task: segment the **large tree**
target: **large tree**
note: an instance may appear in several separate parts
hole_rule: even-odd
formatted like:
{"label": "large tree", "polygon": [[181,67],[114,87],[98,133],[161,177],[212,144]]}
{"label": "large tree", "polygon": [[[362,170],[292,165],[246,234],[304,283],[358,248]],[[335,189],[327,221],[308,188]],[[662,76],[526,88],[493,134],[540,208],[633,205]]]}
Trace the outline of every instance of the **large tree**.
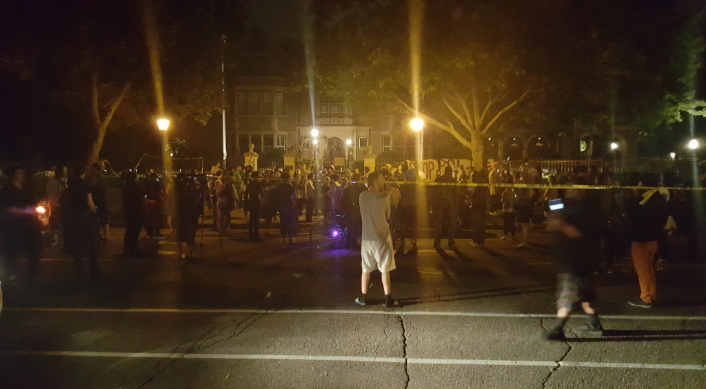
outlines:
{"label": "large tree", "polygon": [[[98,159],[107,130],[136,126],[151,130],[160,105],[173,120],[191,117],[205,124],[212,113],[223,106],[221,87],[221,57],[223,46],[222,37],[226,36],[231,49],[242,31],[243,11],[241,2],[234,0],[209,0],[196,3],[183,0],[106,0],[95,2],[76,0],[49,2],[38,0],[9,0],[2,5],[2,26],[3,48],[0,56],[3,60],[2,74],[9,75],[19,62],[23,65],[22,79],[42,86],[35,92],[49,95],[42,128],[58,121],[52,114],[57,111],[70,112],[74,119],[66,125],[66,134],[84,128],[82,138],[92,139],[86,147],[85,158],[89,161]],[[18,127],[26,126],[27,121],[18,121]]]}
{"label": "large tree", "polygon": [[[421,42],[421,105],[419,114],[431,126],[452,135],[460,144],[470,150],[476,167],[485,166],[482,140],[512,126],[531,125],[560,130],[608,127],[615,123],[634,125],[644,131],[678,119],[680,111],[697,112],[699,104],[693,97],[693,73],[700,68],[703,50],[699,37],[699,7],[656,1],[634,1],[616,2],[599,0],[588,2],[560,1],[519,1],[470,2],[458,0],[427,1],[423,13],[423,28]],[[316,26],[316,67],[318,88],[340,94],[352,101],[396,101],[407,115],[416,115],[410,58],[410,35],[416,31],[409,16],[411,2],[377,0],[367,2],[345,1],[316,3],[314,10],[319,21]]]}

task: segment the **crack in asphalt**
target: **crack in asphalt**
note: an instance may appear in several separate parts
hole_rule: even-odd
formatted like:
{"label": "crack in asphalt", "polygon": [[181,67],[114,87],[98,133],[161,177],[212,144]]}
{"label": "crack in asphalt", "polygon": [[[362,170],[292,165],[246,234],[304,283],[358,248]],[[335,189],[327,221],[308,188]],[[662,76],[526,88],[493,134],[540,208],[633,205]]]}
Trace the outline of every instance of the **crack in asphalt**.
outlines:
{"label": "crack in asphalt", "polygon": [[[246,330],[260,320],[282,309],[286,300],[296,287],[301,277],[295,279],[290,290],[283,296],[281,301],[275,309],[268,308],[266,313],[255,313],[242,320],[238,321],[232,334],[224,339],[215,340],[228,329],[233,327],[233,323],[238,319],[232,320],[224,324],[212,327],[208,331],[192,344],[187,350],[177,357],[171,358],[167,364],[150,377],[142,384],[135,389],[141,389],[150,383],[180,359],[182,359],[185,355],[211,347],[224,341],[227,341],[239,336]],[[178,345],[171,353],[173,355],[182,347],[191,341],[189,339]],[[208,336],[219,330],[220,330],[215,336]],[[244,323],[249,323],[243,326],[241,330],[238,331]],[[209,341],[213,341],[211,344],[205,344]],[[165,361],[159,361],[157,367],[161,363]],[[306,270],[310,270],[308,265]]]}
{"label": "crack in asphalt", "polygon": [[[159,376],[166,370],[170,367],[178,360],[183,358],[184,353],[178,357],[174,357],[169,359],[167,364],[162,368],[158,368],[165,360],[160,360],[155,366],[158,370],[144,382],[139,386],[135,389],[140,389],[144,387],[150,383]],[[178,345],[172,350],[170,354],[175,355],[178,350],[185,345],[191,342],[191,337]],[[199,338],[195,343],[199,342],[210,334],[215,330],[215,327],[210,327],[211,328]]]}
{"label": "crack in asphalt", "polygon": [[[561,366],[561,364],[573,349],[573,347],[568,340],[568,339],[563,341],[566,344],[567,348],[566,352],[556,361],[556,365],[551,368],[550,369],[549,373],[546,378],[542,382],[542,388],[545,389],[548,382],[553,375]],[[546,331],[544,324],[544,319],[540,319],[540,326]]]}
{"label": "crack in asphalt", "polygon": [[406,380],[405,379],[405,384],[404,388],[407,389],[410,382],[410,378],[408,369],[407,346],[407,341],[406,330],[403,317],[399,312],[403,312],[403,308],[401,308],[397,315],[397,318],[401,326],[402,332],[402,347],[404,362],[404,372]]}

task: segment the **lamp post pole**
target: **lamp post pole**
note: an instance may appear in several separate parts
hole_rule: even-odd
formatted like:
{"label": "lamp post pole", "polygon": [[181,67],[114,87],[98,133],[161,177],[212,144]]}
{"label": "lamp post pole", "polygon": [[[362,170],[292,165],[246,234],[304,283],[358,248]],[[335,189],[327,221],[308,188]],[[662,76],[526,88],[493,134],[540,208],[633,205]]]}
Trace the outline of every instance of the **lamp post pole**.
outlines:
{"label": "lamp post pole", "polygon": [[225,75],[224,56],[226,41],[225,35],[222,35],[222,132],[223,142],[223,169],[225,172],[227,155],[226,132],[226,108],[227,104],[226,96]]}
{"label": "lamp post pole", "polygon": [[420,164],[423,159],[423,142],[424,138],[423,136],[424,120],[418,117],[411,120],[410,125],[413,131],[419,133],[420,139],[420,143],[419,156]]}

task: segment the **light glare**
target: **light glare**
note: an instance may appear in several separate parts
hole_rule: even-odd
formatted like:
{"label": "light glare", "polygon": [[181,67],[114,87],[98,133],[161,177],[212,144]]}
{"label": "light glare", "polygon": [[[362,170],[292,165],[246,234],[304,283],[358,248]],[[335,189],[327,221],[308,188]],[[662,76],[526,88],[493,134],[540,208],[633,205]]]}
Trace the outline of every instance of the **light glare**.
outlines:
{"label": "light glare", "polygon": [[352,141],[351,139],[347,139],[346,141],[346,145],[350,145],[348,146],[352,145]]}
{"label": "light glare", "polygon": [[614,142],[613,141],[610,145],[611,150],[617,150],[619,147],[618,143]]}
{"label": "light glare", "polygon": [[415,118],[411,120],[410,125],[413,131],[418,132],[423,130],[424,124],[424,120],[423,120],[420,118]]}
{"label": "light glare", "polygon": [[167,131],[169,127],[170,123],[171,122],[167,119],[163,118],[158,120],[157,119],[157,124],[160,131]]}
{"label": "light glare", "polygon": [[317,138],[319,136],[319,132],[318,129],[315,128],[311,130],[310,134],[312,138]]}
{"label": "light glare", "polygon": [[688,144],[688,148],[692,150],[696,150],[700,145],[698,141],[699,140],[693,139],[691,140],[690,140]]}

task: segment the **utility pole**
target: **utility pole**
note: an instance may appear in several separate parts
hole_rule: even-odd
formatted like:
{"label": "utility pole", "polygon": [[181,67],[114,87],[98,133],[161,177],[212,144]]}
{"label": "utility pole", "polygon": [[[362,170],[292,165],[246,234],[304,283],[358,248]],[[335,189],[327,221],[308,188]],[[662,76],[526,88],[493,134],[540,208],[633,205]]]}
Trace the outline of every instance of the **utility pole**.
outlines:
{"label": "utility pole", "polygon": [[223,149],[223,169],[225,172],[227,155],[226,130],[226,110],[227,104],[225,78],[225,62],[224,55],[225,51],[226,39],[225,35],[222,35],[222,133],[223,139],[222,143]]}

